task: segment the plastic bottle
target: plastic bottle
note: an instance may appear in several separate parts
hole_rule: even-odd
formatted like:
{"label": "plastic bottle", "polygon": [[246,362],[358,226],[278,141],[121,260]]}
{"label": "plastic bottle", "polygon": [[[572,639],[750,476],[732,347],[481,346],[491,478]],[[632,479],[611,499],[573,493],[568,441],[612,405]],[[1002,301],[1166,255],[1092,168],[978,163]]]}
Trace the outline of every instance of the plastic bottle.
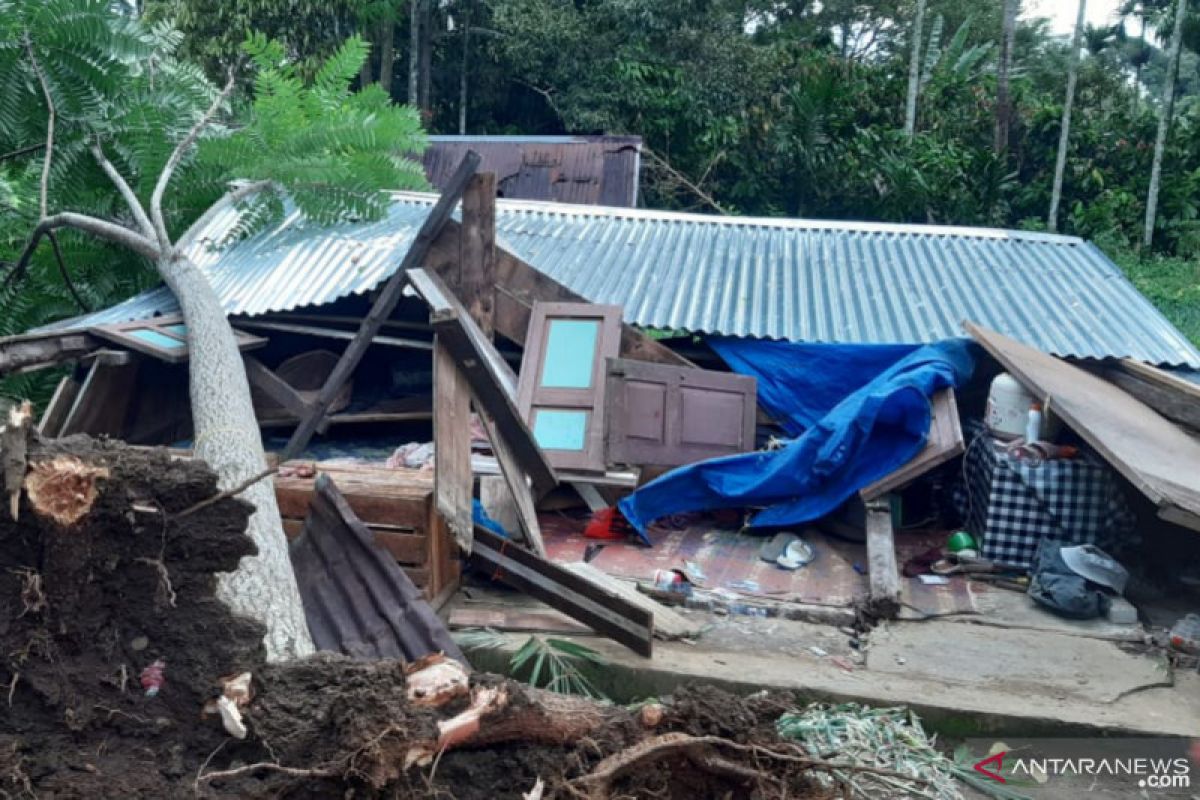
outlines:
{"label": "plastic bottle", "polygon": [[1026,444],[1032,444],[1039,441],[1042,419],[1042,407],[1040,403],[1035,402],[1030,405],[1026,424],[1025,435],[1025,440]]}

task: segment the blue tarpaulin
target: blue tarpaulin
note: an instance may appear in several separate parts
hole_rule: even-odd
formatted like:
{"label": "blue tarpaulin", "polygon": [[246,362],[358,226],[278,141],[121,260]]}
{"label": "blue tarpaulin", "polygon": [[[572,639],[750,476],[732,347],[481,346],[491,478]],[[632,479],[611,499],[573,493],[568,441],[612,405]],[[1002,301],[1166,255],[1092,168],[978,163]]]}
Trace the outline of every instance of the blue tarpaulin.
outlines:
{"label": "blue tarpaulin", "polygon": [[749,523],[757,528],[801,524],[828,514],[861,489],[910,461],[926,443],[931,417],[930,397],[942,388],[962,386],[974,370],[973,344],[968,340],[949,340],[924,346],[822,345],[713,337],[709,344],[737,371],[757,378],[760,403],[795,437],[779,449],[718,458],[681,467],[644,486],[619,503],[622,512],[643,537],[651,521],[675,513],[745,507],[763,507]]}

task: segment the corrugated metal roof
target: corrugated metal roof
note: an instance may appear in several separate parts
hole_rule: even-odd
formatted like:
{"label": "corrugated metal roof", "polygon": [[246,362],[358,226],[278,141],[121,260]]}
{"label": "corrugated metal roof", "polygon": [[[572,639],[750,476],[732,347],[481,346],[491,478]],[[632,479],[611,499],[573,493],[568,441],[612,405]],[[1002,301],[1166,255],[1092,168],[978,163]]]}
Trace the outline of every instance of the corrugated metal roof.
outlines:
{"label": "corrugated metal roof", "polygon": [[317,649],[336,651],[360,659],[402,658],[411,662],[430,653],[442,652],[466,665],[467,661],[446,628],[401,567],[373,538],[372,531],[359,521],[328,475],[322,473],[316,480],[309,511],[301,535],[290,544],[290,558],[296,575],[308,625]]}
{"label": "corrugated metal roof", "polygon": [[429,145],[422,158],[429,182],[440,191],[447,184],[468,150],[475,150],[482,158],[479,172],[496,172],[498,195],[507,198],[628,207],[636,206],[640,166],[641,138],[636,136],[429,136]]}
{"label": "corrugated metal roof", "polygon": [[[626,321],[647,327],[816,342],[869,343],[920,343],[963,335],[960,323],[967,318],[1059,356],[1130,357],[1151,363],[1200,367],[1200,353],[1125,279],[1119,268],[1094,246],[1076,237],[976,228],[728,217],[501,199],[496,206],[499,244],[592,302],[624,305]],[[255,314],[329,302],[346,295],[368,291],[395,269],[435,199],[433,195],[398,192],[386,218],[370,224],[312,228],[293,214],[277,226],[219,252],[205,250],[196,254],[230,313]],[[176,310],[173,298],[163,289],[55,328],[128,320]],[[215,219],[208,235],[217,241],[235,220],[232,213]]]}

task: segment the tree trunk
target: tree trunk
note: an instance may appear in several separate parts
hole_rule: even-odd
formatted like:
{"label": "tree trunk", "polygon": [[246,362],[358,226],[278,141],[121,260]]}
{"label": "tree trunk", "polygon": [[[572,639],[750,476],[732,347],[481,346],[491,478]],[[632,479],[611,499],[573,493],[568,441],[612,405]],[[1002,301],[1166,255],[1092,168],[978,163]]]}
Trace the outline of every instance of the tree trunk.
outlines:
{"label": "tree trunk", "polygon": [[1175,99],[1176,78],[1179,66],[1184,20],[1187,10],[1187,0],[1178,0],[1162,107],[1160,114],[1153,157],[1142,245],[1148,250],[1152,245],[1160,186],[1163,155],[1172,118]]}
{"label": "tree trunk", "polygon": [[[360,70],[359,80],[360,84],[360,89],[364,89],[372,83],[371,60],[369,51],[367,56],[363,61]],[[364,35],[363,37],[369,41],[369,37]]]}
{"label": "tree trunk", "polygon": [[[190,394],[195,433],[194,455],[206,461],[220,476],[222,490],[238,485],[266,469],[266,460],[254,412],[244,366],[231,328],[215,292],[202,272],[189,259],[175,253],[158,261],[158,271],[179,302],[189,333],[189,364]],[[254,619],[266,625],[265,645],[269,660],[280,661],[306,656],[314,651],[290,559],[271,480],[260,480],[239,495],[256,507],[246,531],[258,549],[258,555],[243,558],[236,571],[218,575],[217,596],[235,612]]]}
{"label": "tree trunk", "polygon": [[420,27],[421,23],[421,0],[410,0],[410,40],[408,74],[407,103],[414,108],[419,108],[420,45],[421,39]]}
{"label": "tree trunk", "polygon": [[395,21],[390,16],[381,23],[380,33],[379,62],[379,83],[390,98],[393,74],[394,58],[394,37]]}
{"label": "tree trunk", "polygon": [[1058,213],[1061,197],[1070,132],[1071,120],[1079,67],[1079,54],[1085,22],[1086,8],[1086,0],[1079,0],[1077,19],[1072,39],[1066,93],[1062,117],[1047,227],[1050,232],[1056,232]]}
{"label": "tree trunk", "polygon": [[462,46],[462,54],[460,74],[459,118],[458,131],[460,135],[465,135],[467,131],[468,85],[468,75],[470,44],[470,35],[471,13],[470,0],[466,0],[464,4]]}
{"label": "tree trunk", "polygon": [[917,0],[916,14],[913,27],[908,79],[908,85],[905,116],[905,134],[910,140],[914,136],[920,76],[919,62],[922,45],[923,26],[926,4],[926,0]]}
{"label": "tree trunk", "polygon": [[1010,74],[1017,18],[1020,0],[1004,0],[1002,32],[997,77],[997,94],[995,112],[994,150],[998,155],[1004,153],[1008,148],[1011,119]]}
{"label": "tree trunk", "polygon": [[421,0],[420,73],[419,100],[423,116],[427,124],[431,106],[432,21],[432,10],[429,0]]}

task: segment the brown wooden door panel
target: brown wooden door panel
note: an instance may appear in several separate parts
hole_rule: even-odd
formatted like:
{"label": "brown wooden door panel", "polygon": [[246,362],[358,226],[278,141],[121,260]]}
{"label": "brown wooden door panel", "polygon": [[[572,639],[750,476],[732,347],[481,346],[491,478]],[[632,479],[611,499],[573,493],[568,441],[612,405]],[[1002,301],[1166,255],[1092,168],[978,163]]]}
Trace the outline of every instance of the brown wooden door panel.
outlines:
{"label": "brown wooden door panel", "polygon": [[756,381],[750,376],[611,358],[608,363],[608,431],[607,442],[609,461],[615,463],[667,466],[676,466],[710,458],[753,450],[756,412]]}
{"label": "brown wooden door panel", "polygon": [[538,303],[533,307],[518,384],[518,405],[537,442],[552,466],[558,469],[601,471],[605,470],[606,361],[620,352],[621,307],[581,303]]}

